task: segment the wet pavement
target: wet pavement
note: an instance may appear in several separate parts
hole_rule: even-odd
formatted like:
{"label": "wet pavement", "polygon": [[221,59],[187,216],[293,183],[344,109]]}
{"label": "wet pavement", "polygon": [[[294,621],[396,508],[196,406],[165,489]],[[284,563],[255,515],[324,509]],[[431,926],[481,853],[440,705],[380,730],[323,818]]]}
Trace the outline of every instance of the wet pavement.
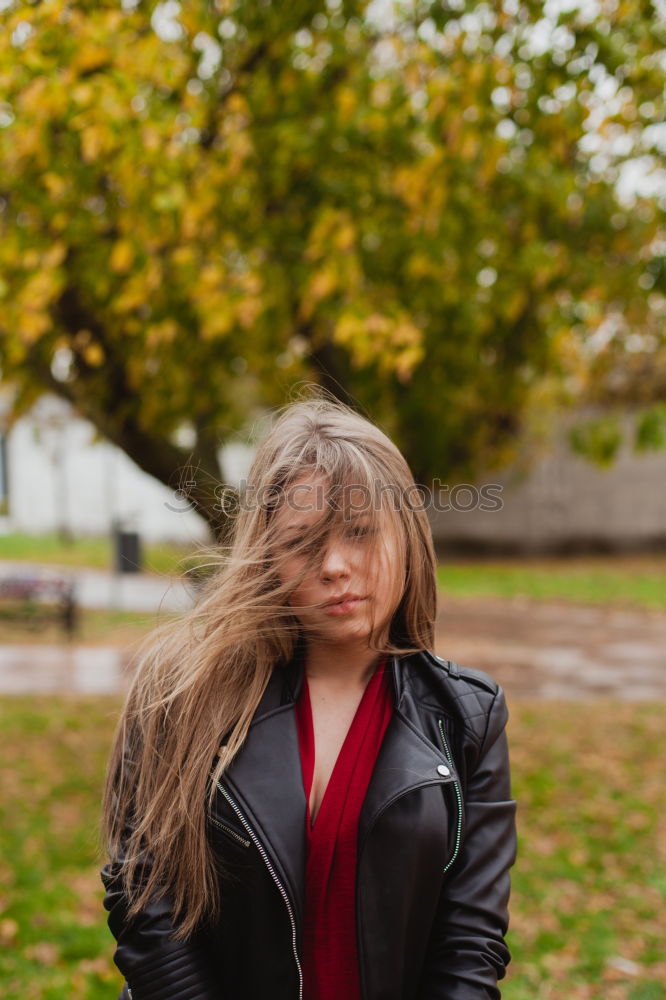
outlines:
{"label": "wet pavement", "polygon": [[527,599],[455,598],[444,596],[440,601],[436,646],[438,655],[490,673],[505,689],[510,698],[528,697],[550,699],[617,697],[628,700],[666,699],[666,614],[657,611],[577,604],[561,601],[536,601]]}
{"label": "wet pavement", "polygon": [[40,644],[0,645],[0,694],[114,694],[126,690],[129,678],[128,666],[129,654],[121,648],[101,646],[88,646],[63,643],[59,645]]}
{"label": "wet pavement", "polygon": [[[462,598],[443,597],[437,624],[436,651],[440,656],[456,660],[460,665],[485,670],[503,685],[509,698],[578,699],[605,697],[633,700],[666,698],[666,615],[661,612],[572,604],[561,601],[540,602],[526,599]],[[131,648],[63,643],[62,645],[0,645],[0,693],[93,693],[108,694],[125,691],[131,674]]]}
{"label": "wet pavement", "polygon": [[74,583],[76,601],[81,607],[95,609],[107,609],[146,612],[161,610],[168,612],[184,610],[193,604],[194,588],[177,575],[150,573],[113,573],[101,570],[50,565],[20,561],[0,560],[0,577],[17,577],[37,575],[41,578],[59,577]]}

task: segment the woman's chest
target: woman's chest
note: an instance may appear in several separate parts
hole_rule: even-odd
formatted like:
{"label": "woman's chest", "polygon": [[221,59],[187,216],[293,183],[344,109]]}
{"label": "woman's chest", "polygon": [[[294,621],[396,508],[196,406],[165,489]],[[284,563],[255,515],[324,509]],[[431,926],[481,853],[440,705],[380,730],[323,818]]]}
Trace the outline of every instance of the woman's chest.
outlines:
{"label": "woman's chest", "polygon": [[309,800],[311,823],[315,819],[348,735],[361,698],[361,694],[338,698],[334,700],[324,694],[313,691],[311,695],[311,704],[314,754],[311,791]]}

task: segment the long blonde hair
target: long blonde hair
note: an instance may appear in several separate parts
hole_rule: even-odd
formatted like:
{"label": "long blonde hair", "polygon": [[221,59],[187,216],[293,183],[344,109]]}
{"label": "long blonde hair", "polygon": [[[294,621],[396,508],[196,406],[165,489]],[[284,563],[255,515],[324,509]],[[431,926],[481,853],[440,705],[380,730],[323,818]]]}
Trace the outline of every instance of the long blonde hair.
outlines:
{"label": "long blonde hair", "polygon": [[[369,645],[385,656],[432,648],[436,604],[435,559],[430,526],[407,463],[397,447],[378,427],[345,405],[317,390],[281,408],[257,451],[248,476],[247,488],[237,496],[229,544],[214,550],[215,571],[206,581],[195,608],[151,633],[139,654],[136,671],[116,732],[104,792],[102,836],[112,861],[121,862],[121,879],[133,916],[151,899],[169,891],[177,923],[177,938],[187,938],[203,918],[214,920],[220,911],[219,876],[206,832],[206,813],[215,793],[215,784],[243,745],[251,721],[273,670],[290,662],[303,631],[288,597],[295,587],[280,582],[277,571],[283,545],[273,519],[288,486],[308,472],[326,477],[326,514],[290,551],[306,556],[306,572],[315,565],[327,533],[354,513],[350,485],[371,501],[365,513],[377,530],[367,545],[382,545],[391,536],[404,571],[396,573],[397,602],[387,630],[374,623]],[[225,754],[216,756],[223,735],[227,738]],[[147,849],[151,864],[143,865]]]}

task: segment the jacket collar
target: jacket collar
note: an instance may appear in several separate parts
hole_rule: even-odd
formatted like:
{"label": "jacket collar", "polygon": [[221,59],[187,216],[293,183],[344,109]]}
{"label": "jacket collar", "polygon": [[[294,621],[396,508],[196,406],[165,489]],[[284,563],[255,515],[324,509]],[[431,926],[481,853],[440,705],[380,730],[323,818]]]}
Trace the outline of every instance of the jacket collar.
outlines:
{"label": "jacket collar", "polygon": [[[267,853],[293,903],[298,925],[302,927],[305,889],[306,841],[306,804],[294,707],[303,683],[303,658],[297,654],[288,665],[275,667],[254,717],[243,747],[223,776],[222,783],[230,789]],[[394,711],[384,736],[359,819],[359,859],[366,839],[376,819],[393,800],[417,788],[448,783],[455,779],[443,750],[424,735],[411,682],[418,678],[418,669],[427,671],[429,664],[418,654],[391,657],[394,700]],[[437,770],[446,764],[446,776]]]}
{"label": "jacket collar", "polygon": [[[302,688],[304,673],[304,660],[303,647],[298,642],[290,662],[275,667],[254,715],[252,726],[262,720],[264,716],[270,714],[277,709],[294,703],[298,700]],[[422,669],[415,661],[414,655],[397,655],[392,656],[390,665],[394,696],[394,707],[399,708],[403,698],[406,676],[415,670]]]}

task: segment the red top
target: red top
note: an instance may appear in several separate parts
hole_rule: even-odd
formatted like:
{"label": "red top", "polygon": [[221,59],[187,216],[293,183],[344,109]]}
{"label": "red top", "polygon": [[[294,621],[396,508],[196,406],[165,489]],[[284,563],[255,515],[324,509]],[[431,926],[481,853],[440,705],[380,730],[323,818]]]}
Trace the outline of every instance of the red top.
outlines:
{"label": "red top", "polygon": [[315,749],[310,694],[305,673],[301,693],[296,705],[299,744],[306,802],[306,827],[307,849],[303,957],[304,1000],[361,1000],[356,935],[356,876],[358,819],[381,743],[393,710],[388,671],[385,659],[378,666],[366,687],[338,756],[312,827],[309,804],[314,769]]}

